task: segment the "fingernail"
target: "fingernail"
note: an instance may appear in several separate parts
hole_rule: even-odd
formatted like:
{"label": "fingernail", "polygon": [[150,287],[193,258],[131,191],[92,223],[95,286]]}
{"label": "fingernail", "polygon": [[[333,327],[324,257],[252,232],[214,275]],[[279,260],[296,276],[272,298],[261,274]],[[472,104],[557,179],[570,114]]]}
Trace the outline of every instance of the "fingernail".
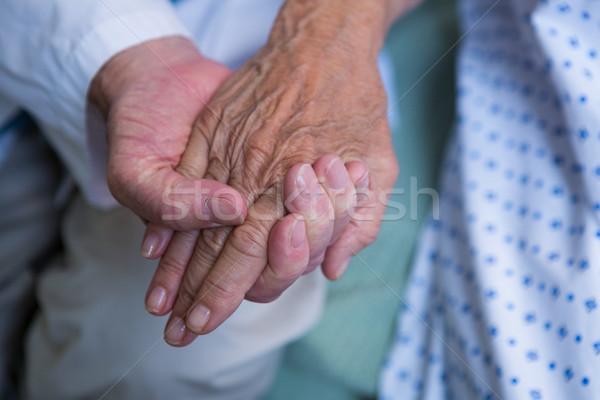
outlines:
{"label": "fingernail", "polygon": [[211,213],[217,223],[218,222],[231,223],[238,220],[241,214],[241,210],[236,206],[235,199],[232,195],[224,194],[210,199]]}
{"label": "fingernail", "polygon": [[330,187],[335,190],[339,190],[344,189],[347,183],[347,175],[345,167],[339,158],[335,158],[329,165],[326,170],[326,176],[327,182]]}
{"label": "fingernail", "polygon": [[160,286],[156,286],[150,291],[147,297],[145,305],[146,305],[146,309],[149,313],[156,314],[160,314],[162,311],[166,302],[166,290]]}
{"label": "fingernail", "polygon": [[307,164],[305,164],[300,167],[296,180],[296,184],[298,192],[302,195],[304,195],[308,188],[308,186],[307,182],[311,177],[310,171],[311,165]]}
{"label": "fingernail", "polygon": [[173,317],[170,322],[169,322],[165,331],[165,339],[169,344],[173,345],[177,345],[181,344],[185,335],[186,331],[186,326],[182,319],[177,317]]}
{"label": "fingernail", "polygon": [[187,318],[187,322],[188,328],[192,331],[196,333],[200,333],[207,323],[210,317],[210,310],[202,304],[197,304],[193,309]]}
{"label": "fingernail", "polygon": [[357,182],[356,189],[364,189],[368,187],[369,181],[369,174],[367,169],[364,174]]}
{"label": "fingernail", "polygon": [[155,252],[158,247],[160,239],[157,235],[150,231],[146,231],[142,242],[141,251],[141,255],[146,258],[151,258]]}
{"label": "fingernail", "polygon": [[351,257],[350,257],[344,261],[340,264],[340,266],[336,272],[334,279],[334,281],[336,281],[340,279],[343,275],[347,269],[351,261]]}
{"label": "fingernail", "polygon": [[306,235],[305,224],[303,220],[298,220],[297,218],[294,222],[291,228],[290,239],[290,243],[293,249],[297,249],[301,247],[305,243],[306,239]]}

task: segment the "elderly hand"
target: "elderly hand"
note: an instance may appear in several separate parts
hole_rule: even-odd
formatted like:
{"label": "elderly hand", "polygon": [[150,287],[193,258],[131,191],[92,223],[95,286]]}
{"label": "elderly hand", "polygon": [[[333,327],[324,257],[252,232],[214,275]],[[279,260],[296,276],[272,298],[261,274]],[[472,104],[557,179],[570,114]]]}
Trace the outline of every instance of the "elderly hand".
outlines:
{"label": "elderly hand", "polygon": [[[378,233],[387,198],[386,192],[395,182],[398,170],[391,143],[386,114],[387,101],[376,64],[377,55],[383,39],[386,16],[371,12],[380,10],[363,1],[352,3],[334,1],[310,2],[287,1],[276,22],[268,43],[251,59],[222,85],[199,116],[177,171],[188,178],[215,179],[237,189],[246,200],[249,210],[245,223],[233,229],[228,227],[176,233],[159,265],[147,297],[147,308],[157,316],[172,310],[164,338],[172,345],[186,345],[198,334],[208,333],[222,323],[239,305],[245,296],[256,301],[272,301],[291,283],[289,278],[311,270],[323,262],[323,271],[328,278],[337,279],[351,256],[373,241]],[[303,216],[309,251],[308,262],[292,266],[283,280],[269,264],[271,251],[269,234],[276,238],[292,234],[293,228],[301,229],[296,220],[298,216]],[[344,167],[358,166],[364,175],[366,169],[357,164],[358,159],[365,163],[369,171],[369,198],[350,221],[355,199],[354,176],[350,176]],[[279,184],[288,170],[293,180],[284,182],[284,191],[297,191],[284,203],[293,215],[281,219],[284,213]],[[353,8],[347,12],[337,12],[335,7]],[[306,198],[296,195],[303,192],[310,193]],[[313,169],[302,164],[314,164]]]}

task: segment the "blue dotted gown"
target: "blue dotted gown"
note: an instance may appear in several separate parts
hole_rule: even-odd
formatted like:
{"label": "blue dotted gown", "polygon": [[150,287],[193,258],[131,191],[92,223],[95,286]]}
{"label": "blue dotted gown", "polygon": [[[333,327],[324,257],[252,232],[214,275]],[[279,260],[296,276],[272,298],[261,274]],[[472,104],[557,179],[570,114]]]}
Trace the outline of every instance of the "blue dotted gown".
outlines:
{"label": "blue dotted gown", "polygon": [[424,227],[392,348],[383,368],[381,383],[381,399],[600,399],[600,0],[464,0],[459,8],[465,33],[458,61],[457,125],[443,165],[439,215]]}

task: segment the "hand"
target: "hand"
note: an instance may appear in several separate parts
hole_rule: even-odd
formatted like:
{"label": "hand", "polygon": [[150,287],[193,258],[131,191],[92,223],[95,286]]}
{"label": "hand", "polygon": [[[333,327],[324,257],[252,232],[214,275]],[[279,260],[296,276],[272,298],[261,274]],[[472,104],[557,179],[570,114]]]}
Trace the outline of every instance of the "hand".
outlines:
{"label": "hand", "polygon": [[[350,178],[359,195],[357,209],[349,209],[340,215],[347,217],[360,213],[363,207],[369,208],[368,200],[373,198],[368,191],[369,177],[365,165],[360,162],[349,162],[344,169],[327,173],[325,179],[320,183],[317,176],[324,175],[318,171],[332,162],[340,162],[336,156],[328,155],[319,159],[313,167],[307,164],[298,164],[289,171],[284,180],[283,188],[287,206],[296,212],[287,215],[277,222],[269,234],[268,245],[268,264],[246,297],[257,297],[262,301],[274,300],[300,276],[311,271],[309,264],[309,250],[306,225],[312,226],[305,218],[310,221],[323,212],[318,210],[333,210],[332,200],[336,195],[330,189],[333,182]],[[183,346],[188,344],[197,336],[185,328],[180,319],[168,327],[166,337],[172,345]],[[179,270],[178,276],[167,274],[174,271],[158,267],[150,288],[168,286],[172,282],[179,283],[185,270]],[[150,290],[147,296],[146,303],[150,312],[157,315],[166,314],[151,308],[156,302],[168,300],[163,294]],[[194,248],[192,246],[183,246],[172,251],[169,247],[169,253],[175,256]],[[331,231],[326,225],[334,226],[335,220],[318,221],[325,231]],[[341,276],[345,265],[336,273]],[[302,179],[302,189],[298,183]],[[355,200],[351,198],[353,207]],[[175,288],[171,293],[177,293]],[[330,196],[323,196],[327,192]]]}
{"label": "hand", "polygon": [[[98,107],[107,119],[107,138],[109,146],[108,183],[112,193],[117,200],[137,213],[143,220],[163,223],[175,229],[195,229],[220,225],[237,225],[243,221],[246,213],[246,203],[237,191],[220,182],[201,179],[188,179],[174,171],[186,146],[196,117],[218,87],[232,72],[222,65],[203,57],[189,40],[179,37],[170,37],[145,43],[128,49],[109,60],[94,79],[89,92],[90,103]],[[160,244],[167,244],[170,233],[166,231],[167,237],[146,238],[145,254],[162,251]],[[197,157],[195,161],[197,165],[208,162]]]}
{"label": "hand", "polygon": [[[373,241],[378,232],[386,201],[386,191],[394,184],[398,169],[391,144],[389,128],[386,119],[386,98],[375,61],[384,33],[369,35],[364,20],[369,18],[370,2],[360,2],[361,6],[346,14],[327,9],[333,5],[347,8],[351,6],[326,2],[287,2],[277,20],[267,45],[224,83],[214,95],[207,110],[200,113],[188,145],[177,170],[187,177],[202,177],[226,182],[241,193],[250,208],[245,224],[234,229],[222,228],[176,234],[162,260],[149,292],[163,291],[161,308],[148,307],[159,316],[174,308],[165,333],[167,341],[175,345],[186,345],[192,337],[190,331],[200,334],[211,332],[234,311],[247,293],[254,300],[263,300],[255,285],[268,262],[269,233],[284,214],[277,183],[297,163],[311,164],[327,153],[338,154],[344,162],[362,160],[368,166],[371,192],[370,207],[363,208],[357,220],[344,229],[349,217],[344,215],[355,192],[350,179],[330,185],[330,192],[339,192],[329,210],[324,200],[321,208],[316,204],[317,216],[305,222],[310,252],[309,269],[323,262],[324,274],[333,279],[339,277],[340,266],[346,264],[352,255]],[[317,175],[323,182],[329,168],[343,169],[343,163],[334,163],[314,166]],[[272,291],[265,300],[271,300],[277,291]],[[183,281],[177,280],[185,272]],[[179,289],[176,300],[174,290]],[[197,160],[209,160],[208,164]]]}
{"label": "hand", "polygon": [[[347,230],[352,217],[356,216],[368,203],[368,193],[369,177],[367,169],[363,163],[355,161],[347,163],[343,169],[327,168],[333,164],[341,165],[341,160],[335,155],[322,156],[313,166],[306,164],[299,164],[291,168],[284,179],[283,188],[286,210],[291,213],[278,222],[269,235],[268,254],[268,265],[262,272],[260,277],[246,295],[246,299],[263,302],[274,300],[301,275],[311,272],[318,265],[310,261],[310,253],[301,261],[294,258],[294,249],[305,243],[309,243],[311,239],[305,234],[302,241],[298,239],[301,235],[292,228],[288,234],[280,234],[280,230],[285,232],[280,226],[293,217],[297,228],[298,222],[304,222],[302,231],[310,235],[323,235],[323,232],[332,232],[329,244],[339,242],[341,234]],[[342,276],[350,260],[350,258],[339,263],[334,263],[324,267],[324,272],[330,279],[334,280]],[[351,181],[352,185],[349,192],[357,195],[350,197],[334,189],[337,183]],[[317,237],[316,243],[317,251],[322,251],[328,246],[319,242]],[[324,218],[326,210],[333,210],[333,219]],[[329,200],[329,204],[321,202],[321,198]],[[331,250],[327,250],[325,254],[330,254]]]}

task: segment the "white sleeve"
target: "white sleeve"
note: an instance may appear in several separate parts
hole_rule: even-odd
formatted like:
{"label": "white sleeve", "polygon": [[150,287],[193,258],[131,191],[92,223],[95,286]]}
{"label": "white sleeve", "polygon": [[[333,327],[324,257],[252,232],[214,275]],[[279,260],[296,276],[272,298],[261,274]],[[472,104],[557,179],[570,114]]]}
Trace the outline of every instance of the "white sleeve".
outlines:
{"label": "white sleeve", "polygon": [[105,167],[105,139],[97,133],[102,128],[94,117],[87,118],[88,127],[94,128],[93,135],[86,135],[86,96],[90,82],[102,65],[118,52],[142,42],[161,37],[177,35],[190,36],[178,19],[170,2],[165,0],[1,0],[0,8],[0,96],[32,114],[39,123],[91,203],[101,207],[110,207],[116,203],[106,188]]}

